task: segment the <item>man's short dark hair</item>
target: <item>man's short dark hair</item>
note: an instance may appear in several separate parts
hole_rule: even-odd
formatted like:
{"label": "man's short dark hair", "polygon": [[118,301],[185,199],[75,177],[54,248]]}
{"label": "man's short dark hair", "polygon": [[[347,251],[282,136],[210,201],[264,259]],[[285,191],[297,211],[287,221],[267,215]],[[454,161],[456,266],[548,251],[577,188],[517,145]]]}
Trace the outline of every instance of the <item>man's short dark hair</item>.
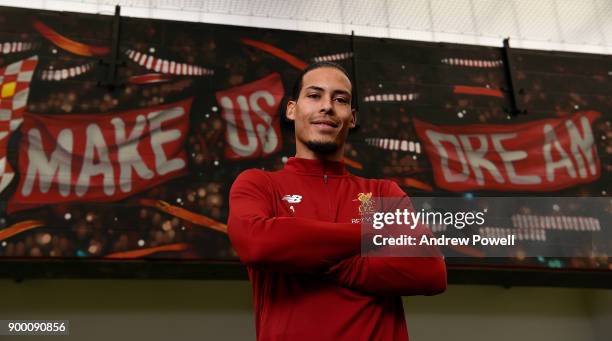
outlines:
{"label": "man's short dark hair", "polygon": [[[322,61],[320,62],[316,62],[309,65],[299,74],[297,79],[292,90],[291,100],[296,101],[299,97],[299,95],[303,86],[303,79],[304,75],[310,71],[314,70],[319,68],[328,67],[334,68],[342,72],[349,80],[352,86],[351,78],[346,70],[340,65],[336,63],[328,61]],[[353,106],[353,101],[351,101],[351,106]]]}

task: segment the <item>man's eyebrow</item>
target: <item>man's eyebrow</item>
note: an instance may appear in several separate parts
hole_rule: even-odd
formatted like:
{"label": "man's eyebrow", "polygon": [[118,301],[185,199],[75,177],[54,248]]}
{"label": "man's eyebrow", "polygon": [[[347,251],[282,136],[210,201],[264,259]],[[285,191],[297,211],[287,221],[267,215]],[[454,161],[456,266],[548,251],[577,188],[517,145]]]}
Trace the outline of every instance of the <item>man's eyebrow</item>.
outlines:
{"label": "man's eyebrow", "polygon": [[351,93],[348,91],[344,90],[336,90],[332,92],[335,94],[342,94],[349,95],[350,97]]}
{"label": "man's eyebrow", "polygon": [[318,91],[324,91],[324,89],[320,87],[312,85],[313,86],[309,86],[305,89],[310,89]]}
{"label": "man's eyebrow", "polygon": [[[343,94],[350,95],[352,94],[348,91],[340,89],[336,90],[335,90],[331,93],[336,94]],[[325,89],[321,87],[312,85],[313,86],[309,86],[305,89],[309,89],[319,91],[324,91]]]}

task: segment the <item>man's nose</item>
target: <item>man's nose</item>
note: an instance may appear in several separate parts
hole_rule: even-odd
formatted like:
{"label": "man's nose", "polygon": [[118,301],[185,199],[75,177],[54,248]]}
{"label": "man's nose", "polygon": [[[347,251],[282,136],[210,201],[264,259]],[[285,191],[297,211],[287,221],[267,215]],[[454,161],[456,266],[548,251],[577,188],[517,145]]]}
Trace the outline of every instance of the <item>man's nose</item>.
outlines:
{"label": "man's nose", "polygon": [[333,106],[332,99],[330,98],[325,98],[325,99],[321,101],[321,105],[320,112],[323,113],[328,114],[333,113]]}

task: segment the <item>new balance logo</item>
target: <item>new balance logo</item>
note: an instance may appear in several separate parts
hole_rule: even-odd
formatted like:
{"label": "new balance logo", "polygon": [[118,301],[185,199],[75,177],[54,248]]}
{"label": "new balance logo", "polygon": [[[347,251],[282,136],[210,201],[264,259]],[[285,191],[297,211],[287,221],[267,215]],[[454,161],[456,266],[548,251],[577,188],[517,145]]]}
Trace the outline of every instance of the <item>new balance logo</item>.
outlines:
{"label": "new balance logo", "polygon": [[281,199],[288,202],[289,203],[300,203],[302,198],[302,196],[300,195],[286,195]]}

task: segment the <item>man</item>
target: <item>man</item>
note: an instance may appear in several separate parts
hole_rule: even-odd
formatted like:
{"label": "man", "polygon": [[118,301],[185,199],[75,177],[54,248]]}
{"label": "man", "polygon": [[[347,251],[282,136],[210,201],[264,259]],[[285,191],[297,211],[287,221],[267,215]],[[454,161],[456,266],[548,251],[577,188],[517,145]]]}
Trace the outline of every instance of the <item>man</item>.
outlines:
{"label": "man", "polygon": [[442,258],[360,257],[360,224],[350,222],[359,215],[360,194],[376,197],[406,197],[405,193],[392,181],[365,179],[347,173],[343,163],[344,147],[350,128],[355,127],[355,112],[351,106],[352,85],[345,70],[335,63],[322,62],[309,65],[299,77],[288,105],[286,115],[295,124],[296,156],[288,160],[283,170],[273,172],[251,169],[240,174],[231,188],[228,228],[230,239],[242,262],[246,264],[252,284],[257,340],[408,340],[407,331],[400,295],[435,295],[446,289],[446,267]]}

